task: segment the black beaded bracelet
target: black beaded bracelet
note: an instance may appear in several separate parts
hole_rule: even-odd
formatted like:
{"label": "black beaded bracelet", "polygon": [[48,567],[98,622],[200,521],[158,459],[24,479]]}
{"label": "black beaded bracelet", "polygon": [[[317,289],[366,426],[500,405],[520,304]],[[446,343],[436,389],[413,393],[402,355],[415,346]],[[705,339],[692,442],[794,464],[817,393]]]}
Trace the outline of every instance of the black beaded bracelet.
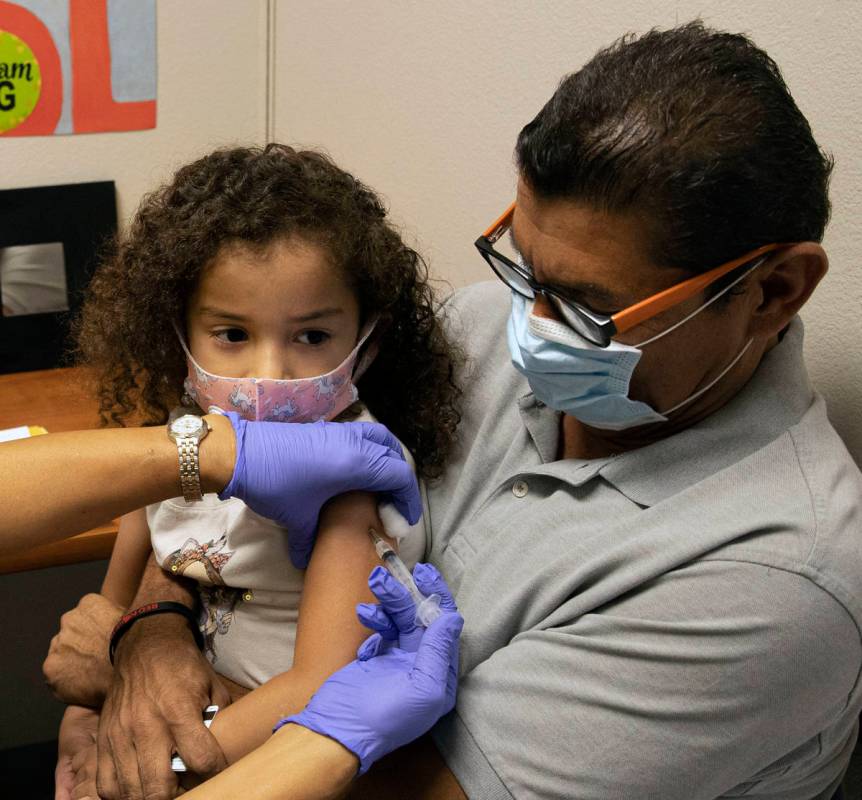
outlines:
{"label": "black beaded bracelet", "polygon": [[134,623],[147,616],[165,613],[177,613],[185,617],[188,622],[198,647],[202,650],[204,649],[204,637],[198,626],[197,616],[191,609],[180,603],[169,601],[159,601],[142,606],[122,616],[115,626],[111,634],[109,648],[109,660],[113,666],[116,648],[119,641]]}

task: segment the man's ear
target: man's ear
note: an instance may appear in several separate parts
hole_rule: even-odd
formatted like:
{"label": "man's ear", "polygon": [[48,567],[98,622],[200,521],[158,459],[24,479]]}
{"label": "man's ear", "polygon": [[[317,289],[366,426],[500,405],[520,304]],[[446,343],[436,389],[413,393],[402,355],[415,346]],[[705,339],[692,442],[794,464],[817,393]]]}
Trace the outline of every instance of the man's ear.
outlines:
{"label": "man's ear", "polygon": [[778,251],[753,273],[754,281],[751,288],[757,292],[753,301],[755,305],[750,322],[752,335],[767,338],[773,337],[785,328],[808,299],[828,269],[828,257],[822,246],[815,242],[802,242]]}

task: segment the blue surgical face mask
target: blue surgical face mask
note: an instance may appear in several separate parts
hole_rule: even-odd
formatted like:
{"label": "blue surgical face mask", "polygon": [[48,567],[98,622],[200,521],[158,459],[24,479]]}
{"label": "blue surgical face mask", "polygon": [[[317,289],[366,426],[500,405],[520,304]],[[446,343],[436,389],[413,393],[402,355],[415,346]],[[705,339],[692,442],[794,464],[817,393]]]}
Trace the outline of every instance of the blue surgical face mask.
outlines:
{"label": "blue surgical face mask", "polygon": [[593,344],[562,323],[532,314],[532,302],[512,291],[512,309],[508,324],[508,343],[513,364],[527,379],[536,398],[552,408],[572,416],[591,427],[617,431],[648,424],[667,421],[667,416],[695,399],[712,387],[738,362],[753,342],[751,338],[740,352],[712,382],[661,414],[648,404],[627,397],[633,372],[642,355],[642,347],[666,335],[689,320],[728,291],[762,262],[758,262],[713,298],[667,330],[636,346],[627,345],[612,341],[606,349]]}

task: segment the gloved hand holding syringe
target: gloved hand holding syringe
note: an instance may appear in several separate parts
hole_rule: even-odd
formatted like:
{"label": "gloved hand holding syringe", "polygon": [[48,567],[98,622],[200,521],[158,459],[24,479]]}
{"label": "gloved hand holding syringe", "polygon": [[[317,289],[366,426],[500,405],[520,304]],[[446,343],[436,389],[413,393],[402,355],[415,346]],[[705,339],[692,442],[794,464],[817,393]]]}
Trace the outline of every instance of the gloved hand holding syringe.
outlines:
{"label": "gloved hand holding syringe", "polygon": [[392,547],[372,527],[367,530],[371,537],[378,555],[389,573],[407,589],[413,600],[416,608],[415,623],[420,626],[427,627],[441,615],[440,605],[441,599],[439,595],[435,593],[427,597],[420,592],[411,573]]}

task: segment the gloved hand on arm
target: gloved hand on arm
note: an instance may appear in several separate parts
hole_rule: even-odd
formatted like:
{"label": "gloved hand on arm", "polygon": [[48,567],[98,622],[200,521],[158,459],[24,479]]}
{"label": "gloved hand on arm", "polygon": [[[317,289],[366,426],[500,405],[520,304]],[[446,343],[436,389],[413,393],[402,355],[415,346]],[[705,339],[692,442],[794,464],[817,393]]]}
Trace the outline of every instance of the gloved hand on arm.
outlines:
{"label": "gloved hand on arm", "polygon": [[332,497],[351,491],[366,491],[388,495],[401,514],[413,525],[421,515],[421,501],[415,476],[405,460],[399,443],[384,426],[365,422],[331,423],[325,422],[309,423],[249,422],[228,411],[227,415],[236,433],[236,458],[232,479],[219,494],[220,498],[238,497],[257,513],[280,523],[289,530],[290,557],[297,568],[306,568],[312,550],[321,508]]}
{"label": "gloved hand on arm", "polygon": [[380,604],[359,604],[359,621],[376,632],[359,647],[356,660],[332,675],[314,695],[303,711],[281,721],[276,729],[288,723],[295,723],[339,742],[356,755],[360,763],[359,774],[364,774],[375,761],[428,731],[438,719],[454,707],[457,687],[459,643],[463,622],[448,587],[439,572],[430,564],[417,564],[413,573],[418,589],[427,596],[434,593],[440,595],[443,614],[426,629],[415,625],[415,606],[407,590],[381,567],[374,568],[368,583]]}

